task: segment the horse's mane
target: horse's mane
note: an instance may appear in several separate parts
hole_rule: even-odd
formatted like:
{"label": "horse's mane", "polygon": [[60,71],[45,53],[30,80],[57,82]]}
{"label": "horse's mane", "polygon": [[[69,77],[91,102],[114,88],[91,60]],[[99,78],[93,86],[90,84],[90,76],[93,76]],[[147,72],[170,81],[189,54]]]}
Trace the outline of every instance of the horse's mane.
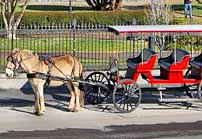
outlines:
{"label": "horse's mane", "polygon": [[31,55],[32,54],[33,56],[33,52],[30,50],[24,49],[19,51],[22,52],[20,53]]}
{"label": "horse's mane", "polygon": [[35,56],[33,55],[38,56],[37,54],[32,54],[34,53],[30,50],[24,49],[20,51],[20,53],[27,57],[33,56]]}
{"label": "horse's mane", "polygon": [[17,48],[13,50],[13,53],[19,53],[24,55],[25,56],[33,56],[34,55],[32,51],[31,50],[23,49],[22,50],[18,48]]}

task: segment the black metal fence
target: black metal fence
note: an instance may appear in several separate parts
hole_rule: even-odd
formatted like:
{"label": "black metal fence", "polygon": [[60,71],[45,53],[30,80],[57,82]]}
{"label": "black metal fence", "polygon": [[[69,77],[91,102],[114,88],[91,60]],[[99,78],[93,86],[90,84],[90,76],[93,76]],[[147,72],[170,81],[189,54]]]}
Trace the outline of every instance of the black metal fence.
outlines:
{"label": "black metal fence", "polygon": [[[16,30],[7,31],[2,27],[0,27],[0,62],[1,72],[2,72],[6,63],[6,59],[9,54],[14,48],[27,49],[32,50],[32,51],[44,56],[58,56],[68,54],[78,57],[84,66],[84,70],[105,70],[111,58],[118,58],[120,62],[120,68],[125,68],[125,65],[127,58],[136,56],[140,51],[144,48],[152,47],[155,51],[159,53],[159,57],[163,57],[169,55],[173,48],[178,47],[183,48],[189,51],[192,56],[198,55],[202,50],[202,35],[199,33],[157,33],[147,34],[143,33],[139,34],[129,34],[117,35],[109,31],[106,25],[102,25],[84,24],[80,25],[76,24],[69,24],[65,25],[49,25],[43,26],[33,25],[21,26]],[[10,39],[6,37],[10,32],[12,34]]]}

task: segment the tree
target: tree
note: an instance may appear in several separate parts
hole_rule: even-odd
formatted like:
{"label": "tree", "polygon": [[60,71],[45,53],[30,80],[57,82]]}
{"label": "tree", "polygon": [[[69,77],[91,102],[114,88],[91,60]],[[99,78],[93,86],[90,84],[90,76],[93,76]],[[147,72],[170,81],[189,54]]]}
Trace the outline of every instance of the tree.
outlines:
{"label": "tree", "polygon": [[[170,24],[172,17],[171,13],[171,9],[169,5],[166,3],[168,3],[167,0],[150,0],[149,2],[149,6],[147,10],[147,17],[149,24],[154,25],[158,25],[163,24],[167,25]],[[156,45],[157,45],[160,50],[161,51],[165,49],[166,49],[167,43],[168,43],[167,38],[168,40],[168,35],[166,33],[160,34],[162,33],[157,33],[153,36],[152,36]]]}
{"label": "tree", "polygon": [[86,1],[90,7],[91,6],[93,9],[98,10],[119,10],[121,9],[123,0],[86,0]]}
{"label": "tree", "polygon": [[172,18],[171,17],[171,9],[169,5],[167,4],[167,0],[150,0],[149,2],[149,6],[147,10],[147,15],[149,24],[157,25],[160,24],[169,24]]}
{"label": "tree", "polygon": [[19,2],[19,0],[0,0],[1,11],[1,15],[4,23],[5,28],[7,32],[7,36],[6,37],[10,38],[8,39],[14,38],[14,39],[16,38],[16,34],[11,32],[12,30],[15,31],[19,25],[22,18],[29,2],[31,0],[24,0],[23,3],[21,10],[17,16],[16,13],[16,9],[17,5]]}

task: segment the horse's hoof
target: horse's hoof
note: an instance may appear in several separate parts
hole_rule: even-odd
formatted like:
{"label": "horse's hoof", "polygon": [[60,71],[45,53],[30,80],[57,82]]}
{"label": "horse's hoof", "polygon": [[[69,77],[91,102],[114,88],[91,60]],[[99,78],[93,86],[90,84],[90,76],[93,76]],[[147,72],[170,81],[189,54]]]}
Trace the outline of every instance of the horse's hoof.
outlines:
{"label": "horse's hoof", "polygon": [[44,113],[39,113],[38,116],[44,116]]}
{"label": "horse's hoof", "polygon": [[74,109],[72,108],[68,108],[69,113],[70,112],[74,112]]}
{"label": "horse's hoof", "polygon": [[73,113],[74,112],[79,112],[79,109],[74,109]]}
{"label": "horse's hoof", "polygon": [[44,113],[36,112],[33,113],[37,116],[44,116]]}
{"label": "horse's hoof", "polygon": [[81,106],[79,107],[84,107],[84,103],[83,103],[79,105]]}
{"label": "horse's hoof", "polygon": [[34,115],[38,115],[39,112],[35,111],[33,113]]}

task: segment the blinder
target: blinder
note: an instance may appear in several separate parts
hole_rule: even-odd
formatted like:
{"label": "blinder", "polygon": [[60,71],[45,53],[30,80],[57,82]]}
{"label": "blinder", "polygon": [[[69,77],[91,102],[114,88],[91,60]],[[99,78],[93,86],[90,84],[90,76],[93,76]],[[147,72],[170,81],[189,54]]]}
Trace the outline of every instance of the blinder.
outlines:
{"label": "blinder", "polygon": [[17,59],[12,57],[13,56],[8,56],[7,59],[8,63],[9,61],[12,62],[13,64],[17,64],[18,63]]}
{"label": "blinder", "polygon": [[18,66],[16,65],[21,63],[20,62],[20,61],[17,60],[19,59],[12,57],[14,56],[10,55],[7,57],[7,61],[12,63],[12,65],[13,63],[15,67],[13,69],[9,67],[5,67],[14,71],[15,71]]}

